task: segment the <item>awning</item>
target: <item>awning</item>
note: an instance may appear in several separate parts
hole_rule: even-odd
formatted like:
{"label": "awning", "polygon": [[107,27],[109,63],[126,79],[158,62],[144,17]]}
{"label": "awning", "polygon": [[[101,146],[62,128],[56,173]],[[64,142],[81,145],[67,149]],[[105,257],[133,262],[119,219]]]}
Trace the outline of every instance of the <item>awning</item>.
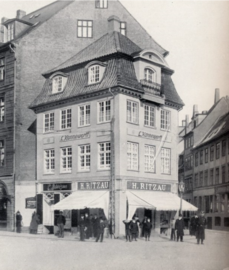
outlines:
{"label": "awning", "polygon": [[108,218],[109,198],[109,191],[75,191],[70,195],[56,204],[52,206],[52,211],[57,210],[71,210],[76,209],[95,208],[102,208],[104,211],[105,216]]}
{"label": "awning", "polygon": [[[128,209],[128,218],[131,219],[135,212],[137,208],[140,208],[155,209],[159,211],[161,210],[172,211],[176,211],[180,209],[180,197],[172,193],[168,192],[162,192],[142,191],[126,191],[126,193],[128,201],[129,208]],[[182,210],[185,211],[197,211],[198,209],[196,207],[184,200],[182,200]]]}

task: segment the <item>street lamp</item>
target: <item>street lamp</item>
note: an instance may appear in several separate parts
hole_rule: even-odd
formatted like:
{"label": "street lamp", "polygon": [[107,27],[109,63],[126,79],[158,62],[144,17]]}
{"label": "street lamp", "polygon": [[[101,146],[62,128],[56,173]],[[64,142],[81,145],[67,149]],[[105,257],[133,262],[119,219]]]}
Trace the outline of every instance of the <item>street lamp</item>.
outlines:
{"label": "street lamp", "polygon": [[179,183],[178,188],[179,186],[180,198],[180,213],[182,216],[182,196],[184,192],[185,186],[185,184],[182,179]]}

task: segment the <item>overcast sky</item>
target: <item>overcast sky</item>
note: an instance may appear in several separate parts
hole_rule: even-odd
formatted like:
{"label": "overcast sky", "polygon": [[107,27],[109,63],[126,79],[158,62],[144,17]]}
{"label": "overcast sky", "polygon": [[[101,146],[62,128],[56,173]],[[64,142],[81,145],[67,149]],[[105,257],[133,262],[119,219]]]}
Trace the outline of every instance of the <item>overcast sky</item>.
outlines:
{"label": "overcast sky", "polygon": [[[192,110],[193,104],[198,104],[199,111],[208,110],[212,105],[214,101],[214,92],[215,88],[220,88],[220,97],[229,95],[229,1],[176,1],[162,0],[158,1],[146,0],[134,0],[130,1],[124,0],[120,0],[128,10],[157,42],[164,48],[170,52],[166,59],[170,66],[175,71],[173,78],[178,93],[186,105],[180,113],[180,123],[186,114],[192,115]],[[20,1],[0,0],[0,17],[14,18],[16,15],[16,10],[21,9],[29,13],[54,1]]]}

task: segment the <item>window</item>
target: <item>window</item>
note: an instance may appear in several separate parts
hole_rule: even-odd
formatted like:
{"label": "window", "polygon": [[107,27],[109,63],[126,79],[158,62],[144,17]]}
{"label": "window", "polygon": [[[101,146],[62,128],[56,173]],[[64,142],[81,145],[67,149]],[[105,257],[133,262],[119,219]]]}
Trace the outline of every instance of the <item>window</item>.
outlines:
{"label": "window", "polygon": [[111,158],[111,146],[110,142],[107,142],[103,143],[99,143],[99,169],[106,169],[110,168]]}
{"label": "window", "polygon": [[4,96],[0,96],[0,122],[3,122],[5,117],[5,100]]}
{"label": "window", "polygon": [[203,164],[203,150],[201,150],[200,153],[200,165]]}
{"label": "window", "polygon": [[165,110],[161,110],[161,129],[166,130],[170,130],[170,111]]}
{"label": "window", "polygon": [[52,131],[54,130],[54,113],[47,113],[49,114],[45,114],[44,117],[44,128],[45,132]]}
{"label": "window", "polygon": [[105,9],[108,7],[108,0],[96,0],[95,2],[95,6],[96,8]]}
{"label": "window", "polygon": [[209,185],[213,185],[213,184],[214,180],[213,182],[214,178],[213,180],[214,176],[214,169],[211,169],[210,172],[210,180]]}
{"label": "window", "polygon": [[134,124],[138,124],[138,103],[136,102],[131,101],[127,101],[127,122],[134,123]]}
{"label": "window", "polygon": [[215,226],[221,226],[221,217],[215,217]]}
{"label": "window", "polygon": [[100,72],[99,68],[100,69],[99,65],[95,65],[89,68],[89,83],[95,83],[100,81]]}
{"label": "window", "polygon": [[167,148],[162,148],[161,151],[161,173],[168,174],[172,173],[171,172],[171,165],[170,167],[171,159],[171,150]]}
{"label": "window", "polygon": [[79,146],[79,170],[82,171],[88,171],[90,170],[91,156],[91,151],[89,143],[88,145],[85,145]]}
{"label": "window", "polygon": [[191,146],[193,146],[194,142],[194,138],[192,134],[191,139]]}
{"label": "window", "polygon": [[219,184],[219,168],[216,168],[215,171],[215,184]]}
{"label": "window", "polygon": [[14,39],[14,23],[9,23],[7,29],[8,29],[7,34],[7,40],[9,41],[13,39]]}
{"label": "window", "polygon": [[210,148],[210,161],[213,161],[214,157],[214,148],[213,144]]}
{"label": "window", "polygon": [[152,69],[146,68],[144,71],[144,75],[145,81],[150,82],[150,83],[155,82],[155,73]]}
{"label": "window", "polygon": [[79,126],[85,126],[90,125],[90,105],[82,105],[84,106],[80,106],[79,109]]}
{"label": "window", "polygon": [[62,78],[64,77],[60,76],[55,76],[57,77],[53,78],[53,91],[51,92],[56,93],[63,91],[62,90]]}
{"label": "window", "polygon": [[103,101],[98,103],[99,109],[99,123],[101,123],[106,122],[111,120],[111,104],[110,100],[106,101]]}
{"label": "window", "polygon": [[216,159],[219,159],[220,155],[220,143],[217,143],[216,146]]}
{"label": "window", "polygon": [[208,148],[206,148],[205,151],[205,163],[208,163]]}
{"label": "window", "polygon": [[200,177],[199,186],[203,186],[203,172],[200,172]]}
{"label": "window", "polygon": [[61,148],[61,172],[71,172],[72,170],[72,148],[70,147],[64,147],[66,148]]}
{"label": "window", "polygon": [[89,20],[78,20],[77,25],[77,37],[84,38],[91,38],[92,36],[92,34],[93,22]]}
{"label": "window", "polygon": [[155,107],[147,105],[145,105],[144,108],[144,113],[145,111],[144,118],[144,125],[150,127],[155,127]]}
{"label": "window", "polygon": [[195,174],[195,187],[198,187],[199,184],[198,179],[198,174]]}
{"label": "window", "polygon": [[222,183],[225,183],[226,181],[226,169],[225,165],[223,166],[222,167]]}
{"label": "window", "polygon": [[204,174],[204,186],[207,186],[208,184],[208,170],[206,170]]}
{"label": "window", "polygon": [[126,36],[126,22],[120,22],[120,33],[125,36]]}
{"label": "window", "polygon": [[138,168],[138,144],[136,143],[127,142],[127,169],[130,170],[136,170],[137,172]]}
{"label": "window", "polygon": [[4,58],[0,58],[0,81],[4,80],[5,72],[5,62]]}
{"label": "window", "polygon": [[198,152],[196,152],[195,155],[195,166],[198,166]]}
{"label": "window", "polygon": [[72,116],[71,109],[63,109],[65,110],[61,110],[61,129],[64,129],[71,128]]}
{"label": "window", "polygon": [[0,167],[3,167],[5,164],[5,153],[4,140],[0,140]]}
{"label": "window", "polygon": [[223,140],[222,143],[222,156],[225,156],[226,154],[226,140]]}
{"label": "window", "polygon": [[147,145],[145,145],[145,172],[150,172],[155,173],[155,148],[156,150],[155,146]]}
{"label": "window", "polygon": [[190,169],[194,168],[193,167],[193,155],[191,155],[190,160]]}
{"label": "window", "polygon": [[50,150],[45,150],[44,152],[45,158],[44,163],[45,161],[44,168],[45,173],[54,173],[55,169],[55,150],[53,149],[48,149]]}

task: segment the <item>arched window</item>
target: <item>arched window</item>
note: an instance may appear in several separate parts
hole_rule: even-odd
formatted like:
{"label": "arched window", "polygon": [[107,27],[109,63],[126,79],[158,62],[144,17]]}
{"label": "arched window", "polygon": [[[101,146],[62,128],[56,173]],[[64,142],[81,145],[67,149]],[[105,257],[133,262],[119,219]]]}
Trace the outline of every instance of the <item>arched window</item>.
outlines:
{"label": "arched window", "polygon": [[144,71],[144,76],[146,81],[149,82],[155,82],[155,71],[151,70],[153,69],[146,68]]}
{"label": "arched window", "polygon": [[94,65],[89,66],[88,71],[88,84],[90,84],[99,83],[102,79],[105,69],[105,66],[103,65],[98,64],[94,64]]}
{"label": "arched window", "polygon": [[59,93],[63,91],[67,81],[67,78],[61,74],[58,74],[56,75],[51,78],[52,80],[52,94],[54,94]]}

